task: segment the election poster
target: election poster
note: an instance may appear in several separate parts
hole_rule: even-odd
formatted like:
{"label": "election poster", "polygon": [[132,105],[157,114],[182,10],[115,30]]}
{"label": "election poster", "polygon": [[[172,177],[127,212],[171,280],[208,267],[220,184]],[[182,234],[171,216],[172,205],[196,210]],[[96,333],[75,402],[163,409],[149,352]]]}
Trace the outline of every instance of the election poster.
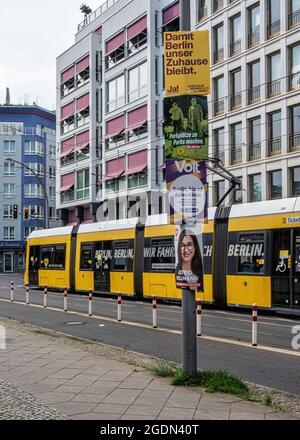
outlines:
{"label": "election poster", "polygon": [[201,226],[181,226],[176,226],[175,235],[175,253],[176,261],[175,263],[176,267],[175,271],[176,279],[176,287],[182,289],[188,288],[202,292],[204,291],[203,268],[203,258],[201,250],[203,250]]}
{"label": "election poster", "polygon": [[206,223],[208,218],[207,193],[207,184],[206,167],[205,162],[186,160],[178,160],[168,159],[166,162],[166,180],[168,192],[168,219],[170,224],[187,224]]}
{"label": "election poster", "polygon": [[183,159],[208,160],[208,109],[206,96],[188,96],[188,95],[164,99],[164,121],[165,153],[167,159]]}
{"label": "election poster", "polygon": [[172,32],[164,32],[164,53],[165,75],[165,88],[166,96],[188,95],[206,95],[210,94],[210,63],[209,40],[209,34],[208,30],[188,32],[186,31]]}

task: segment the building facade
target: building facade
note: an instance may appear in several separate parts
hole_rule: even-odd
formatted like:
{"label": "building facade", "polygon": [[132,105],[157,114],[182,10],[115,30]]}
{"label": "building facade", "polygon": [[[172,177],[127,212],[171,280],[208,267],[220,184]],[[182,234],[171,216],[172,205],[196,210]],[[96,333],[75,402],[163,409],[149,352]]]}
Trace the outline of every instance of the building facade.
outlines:
{"label": "building facade", "polygon": [[136,215],[137,210],[150,214],[162,212],[164,208],[163,192],[165,187],[164,172],[162,113],[163,79],[162,56],[163,29],[179,30],[179,2],[152,0],[116,0],[107,2],[92,14],[79,26],[74,45],[57,59],[57,99],[60,122],[58,137],[60,156],[57,161],[57,185],[61,193],[56,205],[62,211],[65,224],[92,221],[99,206],[106,210],[108,204],[114,218],[124,218]]}
{"label": "building facade", "polygon": [[[228,169],[242,180],[243,191],[237,191],[227,199],[225,203],[242,203],[278,199],[300,195],[300,8],[300,0],[288,0],[204,1],[198,0],[195,5],[193,26],[197,29],[206,29],[210,30],[211,46],[211,59],[212,93],[209,99],[211,155],[220,158]],[[211,206],[215,205],[230,184],[212,173],[209,177],[209,202]]]}
{"label": "building facade", "polygon": [[[178,1],[162,0],[109,0],[79,24],[74,45],[59,57],[57,63],[57,106],[60,127],[58,133],[59,155],[57,162],[57,183],[58,191],[57,208],[61,210],[64,224],[74,224],[93,221],[98,207],[103,208],[104,217],[108,208],[114,219],[135,216],[142,208],[146,215],[165,211],[165,179],[162,126],[164,89],[163,72],[163,32],[179,30],[180,5]],[[300,0],[191,0],[191,29],[206,29],[210,30],[212,91],[209,97],[210,156],[217,157],[242,181],[242,190],[230,195],[224,203],[240,203],[289,197],[300,194]],[[229,186],[229,182],[223,180],[216,174],[209,174],[209,206],[215,206]]]}
{"label": "building facade", "polygon": [[24,269],[25,242],[32,230],[43,229],[48,226],[53,227],[60,225],[56,208],[56,190],[55,186],[56,172],[56,117],[54,113],[41,108],[37,106],[1,105],[0,110],[0,210],[0,272],[12,272]]}

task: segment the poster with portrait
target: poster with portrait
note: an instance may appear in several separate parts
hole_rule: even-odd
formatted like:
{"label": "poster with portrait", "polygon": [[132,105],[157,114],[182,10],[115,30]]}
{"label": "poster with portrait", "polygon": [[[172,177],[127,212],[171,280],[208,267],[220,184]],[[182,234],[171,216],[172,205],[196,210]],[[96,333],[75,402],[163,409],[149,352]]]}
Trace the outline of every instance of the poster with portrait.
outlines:
{"label": "poster with portrait", "polygon": [[203,161],[208,159],[208,109],[206,96],[188,96],[178,96],[164,99],[164,125],[165,147],[165,155],[167,159],[190,159]]}
{"label": "poster with portrait", "polygon": [[181,225],[176,227],[175,232],[175,251],[176,263],[175,267],[176,283],[176,287],[180,289],[188,288],[202,292],[204,291],[203,262],[203,255],[202,248],[203,250],[201,225],[191,226],[185,226]]}
{"label": "poster with portrait", "polygon": [[168,159],[166,162],[166,180],[168,192],[168,222],[171,224],[186,224],[207,223],[208,216],[207,195],[207,184],[206,167],[205,162],[189,160],[172,160]]}

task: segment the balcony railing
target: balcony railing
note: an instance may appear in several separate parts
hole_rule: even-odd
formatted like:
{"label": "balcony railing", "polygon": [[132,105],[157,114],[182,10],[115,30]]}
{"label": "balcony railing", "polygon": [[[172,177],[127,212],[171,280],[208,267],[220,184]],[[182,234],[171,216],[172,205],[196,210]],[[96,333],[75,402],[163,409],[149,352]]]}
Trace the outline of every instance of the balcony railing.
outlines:
{"label": "balcony railing", "polygon": [[87,16],[85,18],[78,26],[78,32],[79,32],[95,20],[100,16],[108,9],[120,0],[107,0],[97,9],[93,12]]}
{"label": "balcony railing", "polygon": [[298,10],[294,12],[290,14],[289,15],[289,28],[292,28],[300,24],[300,10]]}
{"label": "balcony railing", "polygon": [[216,12],[224,7],[224,0],[214,0],[213,3],[213,11]]}
{"label": "balcony railing", "polygon": [[250,48],[255,46],[259,44],[260,42],[260,29],[258,28],[257,30],[252,33],[251,32],[248,36],[248,47]]}
{"label": "balcony railing", "polygon": [[234,110],[240,108],[242,105],[242,97],[241,93],[239,93],[231,97],[231,110]]}
{"label": "balcony railing", "polygon": [[214,102],[214,113],[215,115],[219,115],[224,113],[224,98],[221,99]]}
{"label": "balcony railing", "polygon": [[289,91],[296,90],[300,89],[300,72],[297,72],[289,76]]}
{"label": "balcony railing", "polygon": [[289,136],[289,144],[290,150],[291,152],[295,151],[299,151],[300,149],[300,133],[294,133]]}
{"label": "balcony railing", "polygon": [[249,148],[249,160],[251,161],[261,159],[261,144],[259,143],[255,143],[257,144],[250,145]]}
{"label": "balcony railing", "polygon": [[260,86],[256,86],[248,91],[248,98],[249,104],[253,104],[253,103],[261,101],[260,100]]}
{"label": "balcony railing", "polygon": [[221,49],[214,51],[214,63],[216,63],[220,62],[224,60],[224,48],[221,48]]}
{"label": "balcony railing", "polygon": [[275,36],[280,33],[280,20],[277,21],[272,23],[267,26],[267,32],[268,38],[274,37]]}
{"label": "balcony railing", "polygon": [[281,138],[275,138],[277,139],[270,140],[268,143],[268,155],[271,156],[276,156],[281,154]]}
{"label": "balcony railing", "polygon": [[233,149],[231,152],[231,164],[238,164],[242,162],[242,149]]}
{"label": "balcony railing", "polygon": [[275,80],[268,83],[268,97],[270,98],[279,95],[281,92],[281,80],[279,79],[280,80]]}
{"label": "balcony railing", "polygon": [[202,21],[204,19],[208,16],[208,11],[207,7],[202,7],[198,9],[198,22]]}
{"label": "balcony railing", "polygon": [[241,39],[235,41],[230,43],[230,52],[231,56],[235,56],[233,55],[237,54],[241,52]]}

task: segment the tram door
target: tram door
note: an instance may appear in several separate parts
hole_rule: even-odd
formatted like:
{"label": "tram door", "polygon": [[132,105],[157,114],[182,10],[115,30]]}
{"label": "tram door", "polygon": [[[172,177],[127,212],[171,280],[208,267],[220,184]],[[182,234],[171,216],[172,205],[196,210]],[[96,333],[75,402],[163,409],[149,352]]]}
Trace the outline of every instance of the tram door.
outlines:
{"label": "tram door", "polygon": [[273,256],[272,267],[272,300],[273,306],[287,307],[294,308],[300,307],[300,229],[273,230],[273,245],[272,252]]}
{"label": "tram door", "polygon": [[30,246],[29,265],[29,284],[34,286],[38,286],[39,282],[38,280],[39,260],[39,246]]}
{"label": "tram door", "polygon": [[112,247],[111,242],[107,242],[103,241],[105,242],[100,242],[96,243],[95,252],[95,290],[99,292],[110,292],[110,272],[112,260]]}

